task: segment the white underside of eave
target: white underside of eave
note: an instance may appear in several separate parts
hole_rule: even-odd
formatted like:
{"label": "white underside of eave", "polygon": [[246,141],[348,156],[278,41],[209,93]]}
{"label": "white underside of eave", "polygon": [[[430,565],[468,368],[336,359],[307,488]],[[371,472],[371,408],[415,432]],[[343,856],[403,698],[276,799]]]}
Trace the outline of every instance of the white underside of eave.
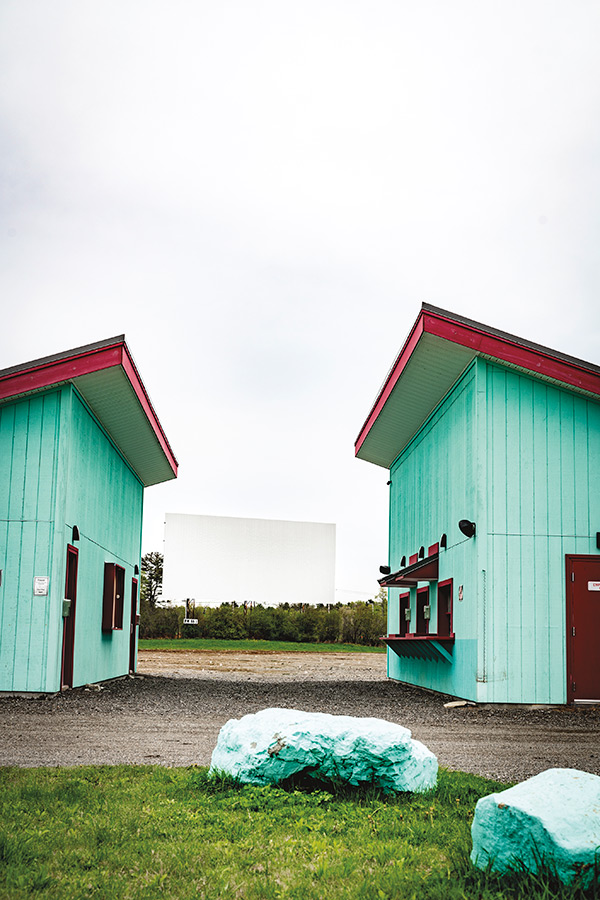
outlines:
{"label": "white underside of eave", "polygon": [[388,469],[395,459],[425,422],[463,372],[478,355],[494,364],[521,372],[527,376],[539,379],[563,389],[598,399],[596,394],[542,374],[486,354],[480,354],[471,349],[430,334],[424,334],[420,340],[398,381],[360,448],[357,457]]}
{"label": "white underside of eave", "polygon": [[126,374],[120,365],[72,379],[74,384],[132,468],[146,487],[175,478],[172,468]]}
{"label": "white underside of eave", "polygon": [[396,457],[409,442],[476,355],[474,351],[433,335],[425,334],[421,338],[411,357],[358,452],[357,457],[388,469]]}

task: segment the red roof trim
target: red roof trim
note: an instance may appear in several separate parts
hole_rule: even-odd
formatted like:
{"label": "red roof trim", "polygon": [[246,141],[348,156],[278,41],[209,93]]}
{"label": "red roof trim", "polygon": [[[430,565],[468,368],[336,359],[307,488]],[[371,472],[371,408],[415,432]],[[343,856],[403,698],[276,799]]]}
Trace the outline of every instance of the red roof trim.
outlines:
{"label": "red roof trim", "polygon": [[577,388],[600,395],[600,375],[573,362],[564,361],[553,354],[551,350],[545,351],[530,348],[521,344],[517,340],[513,341],[493,335],[469,326],[460,325],[436,315],[424,313],[424,331],[472,349],[478,354],[489,356]]}
{"label": "red roof trim", "polygon": [[587,368],[583,362],[565,358],[548,348],[527,345],[515,336],[506,335],[487,330],[485,326],[453,318],[451,314],[446,314],[423,307],[409,336],[395,362],[355,443],[355,453],[357,454],[402,374],[423,333],[431,334],[473,350],[475,354],[488,356],[560,382],[566,385],[600,395],[600,372],[594,367]]}
{"label": "red roof trim", "polygon": [[40,364],[0,378],[0,399],[6,399],[68,381],[76,377],[88,374],[121,364],[124,342],[113,346],[66,358]]}
{"label": "red roof trim", "polygon": [[0,400],[7,399],[70,381],[80,376],[86,375],[116,366],[122,367],[133,389],[174,474],[177,475],[178,464],[154,410],[124,339],[113,344],[96,348],[89,347],[70,356],[40,360],[28,367],[11,370],[4,376],[0,375]]}

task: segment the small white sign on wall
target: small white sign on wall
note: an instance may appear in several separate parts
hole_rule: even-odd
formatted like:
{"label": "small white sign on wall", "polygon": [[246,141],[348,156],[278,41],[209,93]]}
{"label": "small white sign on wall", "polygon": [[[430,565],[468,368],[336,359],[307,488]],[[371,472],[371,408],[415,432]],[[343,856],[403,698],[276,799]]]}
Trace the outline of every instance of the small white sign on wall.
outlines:
{"label": "small white sign on wall", "polygon": [[600,581],[588,581],[588,591],[593,591],[600,592]]}
{"label": "small white sign on wall", "polygon": [[34,576],[33,587],[33,592],[34,596],[47,596],[49,589],[49,576]]}

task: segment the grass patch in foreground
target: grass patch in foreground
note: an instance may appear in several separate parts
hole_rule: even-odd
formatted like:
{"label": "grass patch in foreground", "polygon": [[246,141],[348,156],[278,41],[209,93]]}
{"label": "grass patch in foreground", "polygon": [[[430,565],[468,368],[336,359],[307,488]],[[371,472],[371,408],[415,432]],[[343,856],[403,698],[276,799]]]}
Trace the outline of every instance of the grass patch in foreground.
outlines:
{"label": "grass patch in foreground", "polygon": [[227,651],[232,650],[240,652],[255,651],[286,652],[348,652],[385,653],[385,645],[374,647],[350,644],[307,643],[245,639],[239,640],[230,640],[193,638],[171,639],[139,639],[139,650],[194,650],[192,649],[215,651],[223,650]]}
{"label": "grass patch in foreground", "polygon": [[437,788],[425,795],[385,797],[375,790],[353,791],[344,787],[332,791],[240,786],[226,778],[209,778],[205,768],[169,769],[154,767],[85,767],[73,769],[0,769],[0,897],[15,900],[38,897],[74,900],[85,897],[138,899],[161,898],[220,900],[386,900],[392,898],[467,900],[512,897],[521,900],[573,900],[594,894],[560,887],[544,877],[516,876],[501,878],[475,870],[470,863],[470,823],[477,798],[501,786],[478,777],[441,770]]}

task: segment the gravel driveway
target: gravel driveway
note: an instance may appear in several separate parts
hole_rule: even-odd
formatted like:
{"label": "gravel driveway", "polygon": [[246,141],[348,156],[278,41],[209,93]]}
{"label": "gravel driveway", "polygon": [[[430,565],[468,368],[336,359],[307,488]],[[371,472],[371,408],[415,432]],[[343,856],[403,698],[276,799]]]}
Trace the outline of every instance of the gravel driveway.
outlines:
{"label": "gravel driveway", "polygon": [[580,768],[600,775],[600,709],[596,707],[555,708],[475,707],[443,708],[447,698],[387,680],[384,654],[313,653],[272,654],[142,651],[139,655],[139,675],[105,683],[100,690],[80,688],[60,694],[34,698],[0,698],[0,764],[24,766],[134,763],[179,766],[208,764],[220,727],[230,718],[267,707],[287,707],[349,715],[380,717],[406,726],[437,755],[441,765],[504,780],[520,780],[552,766]]}

